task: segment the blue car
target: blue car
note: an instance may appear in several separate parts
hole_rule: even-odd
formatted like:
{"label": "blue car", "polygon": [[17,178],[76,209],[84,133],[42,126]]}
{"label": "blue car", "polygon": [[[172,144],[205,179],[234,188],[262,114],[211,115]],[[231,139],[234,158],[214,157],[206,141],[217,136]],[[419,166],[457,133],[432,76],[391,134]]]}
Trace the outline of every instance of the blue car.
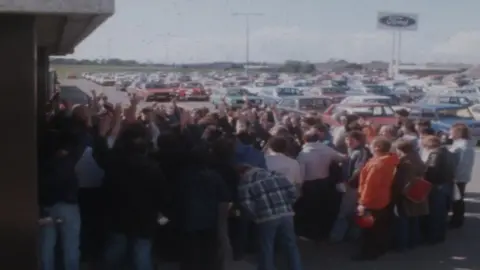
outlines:
{"label": "blue car", "polygon": [[413,119],[426,119],[431,120],[432,126],[436,133],[441,136],[443,142],[447,142],[449,138],[449,131],[453,124],[458,123],[466,124],[471,130],[472,140],[478,143],[480,139],[480,121],[474,119],[474,117],[470,110],[469,106],[456,104],[414,104],[414,105],[405,106],[410,109],[410,113],[409,117]]}
{"label": "blue car", "polygon": [[264,88],[258,93],[258,97],[262,98],[264,104],[267,105],[272,105],[276,104],[284,98],[286,97],[290,97],[303,96],[303,90],[302,92],[299,88],[293,87],[288,87],[280,86],[278,87],[268,87]]}

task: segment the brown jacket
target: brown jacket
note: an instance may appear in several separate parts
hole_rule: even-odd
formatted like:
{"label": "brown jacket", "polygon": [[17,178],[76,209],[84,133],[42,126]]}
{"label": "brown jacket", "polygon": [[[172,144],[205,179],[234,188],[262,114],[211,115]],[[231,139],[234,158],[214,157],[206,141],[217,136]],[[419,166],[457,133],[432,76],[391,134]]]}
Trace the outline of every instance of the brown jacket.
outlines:
{"label": "brown jacket", "polygon": [[393,192],[398,213],[402,216],[415,217],[426,215],[429,213],[428,200],[420,203],[415,203],[403,196],[406,186],[419,178],[424,176],[426,168],[418,153],[414,152],[400,158],[400,163],[398,165],[393,187]]}

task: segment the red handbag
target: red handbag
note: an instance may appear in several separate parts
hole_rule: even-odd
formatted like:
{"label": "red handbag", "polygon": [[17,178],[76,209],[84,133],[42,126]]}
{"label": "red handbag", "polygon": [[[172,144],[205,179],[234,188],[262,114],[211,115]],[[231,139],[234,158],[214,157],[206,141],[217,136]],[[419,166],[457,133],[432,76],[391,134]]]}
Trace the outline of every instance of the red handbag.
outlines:
{"label": "red handbag", "polygon": [[424,179],[422,178],[418,178],[418,179],[410,183],[406,186],[404,190],[404,194],[406,197],[408,199],[415,203],[417,203],[424,202],[427,198],[432,188],[432,184]]}
{"label": "red handbag", "polygon": [[373,216],[369,213],[365,213],[364,215],[360,216],[361,215],[356,215],[354,216],[354,220],[358,227],[362,229],[366,229],[371,228],[374,224],[375,220]]}

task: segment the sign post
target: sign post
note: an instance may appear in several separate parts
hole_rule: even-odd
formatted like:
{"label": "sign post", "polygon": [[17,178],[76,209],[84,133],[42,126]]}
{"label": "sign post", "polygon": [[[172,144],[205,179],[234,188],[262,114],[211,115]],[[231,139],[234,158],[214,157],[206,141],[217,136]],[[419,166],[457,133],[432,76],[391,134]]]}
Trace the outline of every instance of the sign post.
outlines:
{"label": "sign post", "polygon": [[402,31],[416,31],[418,28],[418,14],[408,13],[384,12],[378,12],[377,19],[377,28],[383,30],[387,30],[392,31],[392,57],[390,67],[390,76],[394,78],[398,75],[400,62],[401,62],[401,51]]}

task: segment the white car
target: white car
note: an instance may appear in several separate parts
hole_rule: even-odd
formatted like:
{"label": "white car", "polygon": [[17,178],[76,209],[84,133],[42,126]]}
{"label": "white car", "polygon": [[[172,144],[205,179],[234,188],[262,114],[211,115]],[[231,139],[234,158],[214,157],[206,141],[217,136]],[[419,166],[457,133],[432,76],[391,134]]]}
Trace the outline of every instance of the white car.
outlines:
{"label": "white car", "polygon": [[373,95],[357,95],[355,96],[349,96],[343,99],[340,103],[341,104],[349,104],[370,103],[376,103],[383,104],[391,106],[396,111],[400,109],[401,109],[405,108],[401,106],[394,106],[391,98],[387,96]]}

